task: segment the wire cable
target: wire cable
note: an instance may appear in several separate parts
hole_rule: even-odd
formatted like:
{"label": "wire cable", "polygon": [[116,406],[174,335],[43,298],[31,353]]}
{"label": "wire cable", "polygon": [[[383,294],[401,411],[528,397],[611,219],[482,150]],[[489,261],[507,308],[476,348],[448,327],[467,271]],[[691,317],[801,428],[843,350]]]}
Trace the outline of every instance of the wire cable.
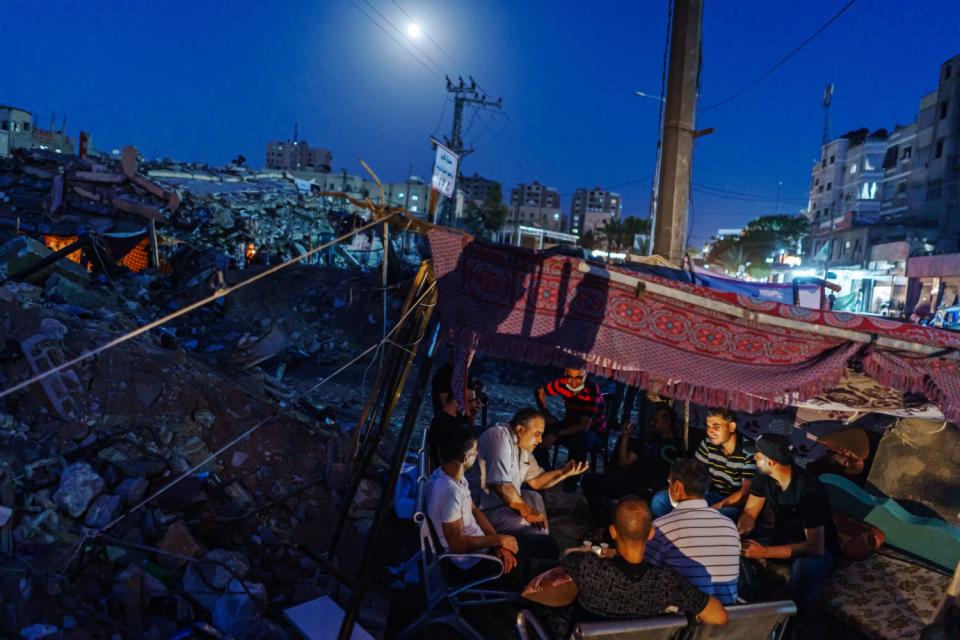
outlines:
{"label": "wire cable", "polygon": [[178,318],[277,272],[304,260],[314,254],[370,228],[382,224],[397,214],[396,212],[356,228],[349,232],[287,261],[279,264],[234,285],[220,289],[210,295],[149,323],[120,336],[104,344],[38,374],[0,392],[0,399],[7,396],[68,368],[163,325],[172,320]]}
{"label": "wire cable", "polygon": [[[406,34],[391,20],[388,18],[368,0],[361,0],[372,10],[403,39],[407,38]],[[409,39],[405,41],[436,68],[441,73],[446,74],[444,68],[440,65],[428,54],[424,51],[414,42]]]}
{"label": "wire cable", "polygon": [[389,32],[357,3],[353,0],[349,0],[351,4],[375,26],[392,40],[409,55],[415,59],[422,67],[434,76],[442,80],[443,76],[430,67],[412,51],[404,46],[404,44]]}
{"label": "wire cable", "polygon": [[750,89],[770,75],[811,42],[849,9],[855,4],[856,0],[850,0],[846,4],[825,23],[806,39],[788,53],[772,66],[754,79],[732,94],[725,98],[711,105],[699,109],[700,112],[705,112],[719,107],[735,99]]}
{"label": "wire cable", "polygon": [[[279,418],[281,413],[277,410],[222,446],[203,460],[185,471],[152,494],[92,534],[98,535],[111,528],[133,513],[146,505],[201,468],[221,455],[268,423]],[[281,403],[281,407],[288,403],[293,403],[308,395],[331,380],[374,350],[382,346],[399,328],[410,314],[419,307],[423,299],[437,285],[434,281],[423,293],[411,307],[397,322],[386,336],[366,349],[319,382],[308,389],[297,394],[290,400]]]}

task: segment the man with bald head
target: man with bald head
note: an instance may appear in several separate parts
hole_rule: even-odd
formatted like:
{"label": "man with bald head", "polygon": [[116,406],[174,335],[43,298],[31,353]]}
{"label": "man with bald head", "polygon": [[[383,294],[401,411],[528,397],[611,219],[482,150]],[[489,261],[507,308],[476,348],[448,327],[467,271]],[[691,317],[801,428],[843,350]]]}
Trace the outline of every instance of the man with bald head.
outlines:
{"label": "man with bald head", "polygon": [[581,620],[612,618],[642,618],[677,612],[696,615],[701,621],[711,624],[726,624],[728,614],[717,598],[705,594],[684,580],[672,568],[655,566],[643,561],[646,543],[653,535],[651,511],[647,503],[637,496],[626,496],[618,502],[609,532],[616,545],[616,550],[608,550],[604,557],[583,548],[571,550],[564,560],[567,570],[578,587],[575,617]]}

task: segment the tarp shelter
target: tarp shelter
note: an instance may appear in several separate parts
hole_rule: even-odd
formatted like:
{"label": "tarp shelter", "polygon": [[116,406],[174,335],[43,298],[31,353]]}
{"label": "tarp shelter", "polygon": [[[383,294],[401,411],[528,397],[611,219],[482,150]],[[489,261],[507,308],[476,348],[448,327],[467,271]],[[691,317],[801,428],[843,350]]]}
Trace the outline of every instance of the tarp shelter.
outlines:
{"label": "tarp shelter", "polygon": [[469,354],[473,351],[545,365],[585,366],[589,371],[678,399],[750,412],[791,405],[819,396],[837,386],[849,368],[863,371],[884,387],[921,394],[937,405],[949,421],[960,421],[960,370],[957,358],[960,334],[875,317],[802,308],[753,298],[740,293],[719,291],[617,267],[602,268],[573,257],[546,256],[524,249],[480,242],[465,234],[435,228],[428,232],[446,338]]}

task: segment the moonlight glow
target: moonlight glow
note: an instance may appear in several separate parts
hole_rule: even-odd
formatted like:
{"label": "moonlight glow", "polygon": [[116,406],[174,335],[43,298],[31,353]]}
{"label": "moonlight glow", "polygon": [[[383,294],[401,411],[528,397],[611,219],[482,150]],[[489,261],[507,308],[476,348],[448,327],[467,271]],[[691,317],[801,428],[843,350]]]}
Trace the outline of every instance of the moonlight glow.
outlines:
{"label": "moonlight glow", "polygon": [[410,23],[407,28],[407,33],[409,37],[414,38],[418,38],[421,34],[421,30],[418,24],[414,23]]}

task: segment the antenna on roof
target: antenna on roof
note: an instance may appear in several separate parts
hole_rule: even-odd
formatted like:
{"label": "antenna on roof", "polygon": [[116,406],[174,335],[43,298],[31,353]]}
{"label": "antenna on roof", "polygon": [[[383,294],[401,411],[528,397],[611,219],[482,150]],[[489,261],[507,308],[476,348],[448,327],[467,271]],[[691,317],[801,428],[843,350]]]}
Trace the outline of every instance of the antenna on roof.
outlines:
{"label": "antenna on roof", "polygon": [[297,142],[298,140],[298,123],[295,123],[294,128],[293,142]]}

